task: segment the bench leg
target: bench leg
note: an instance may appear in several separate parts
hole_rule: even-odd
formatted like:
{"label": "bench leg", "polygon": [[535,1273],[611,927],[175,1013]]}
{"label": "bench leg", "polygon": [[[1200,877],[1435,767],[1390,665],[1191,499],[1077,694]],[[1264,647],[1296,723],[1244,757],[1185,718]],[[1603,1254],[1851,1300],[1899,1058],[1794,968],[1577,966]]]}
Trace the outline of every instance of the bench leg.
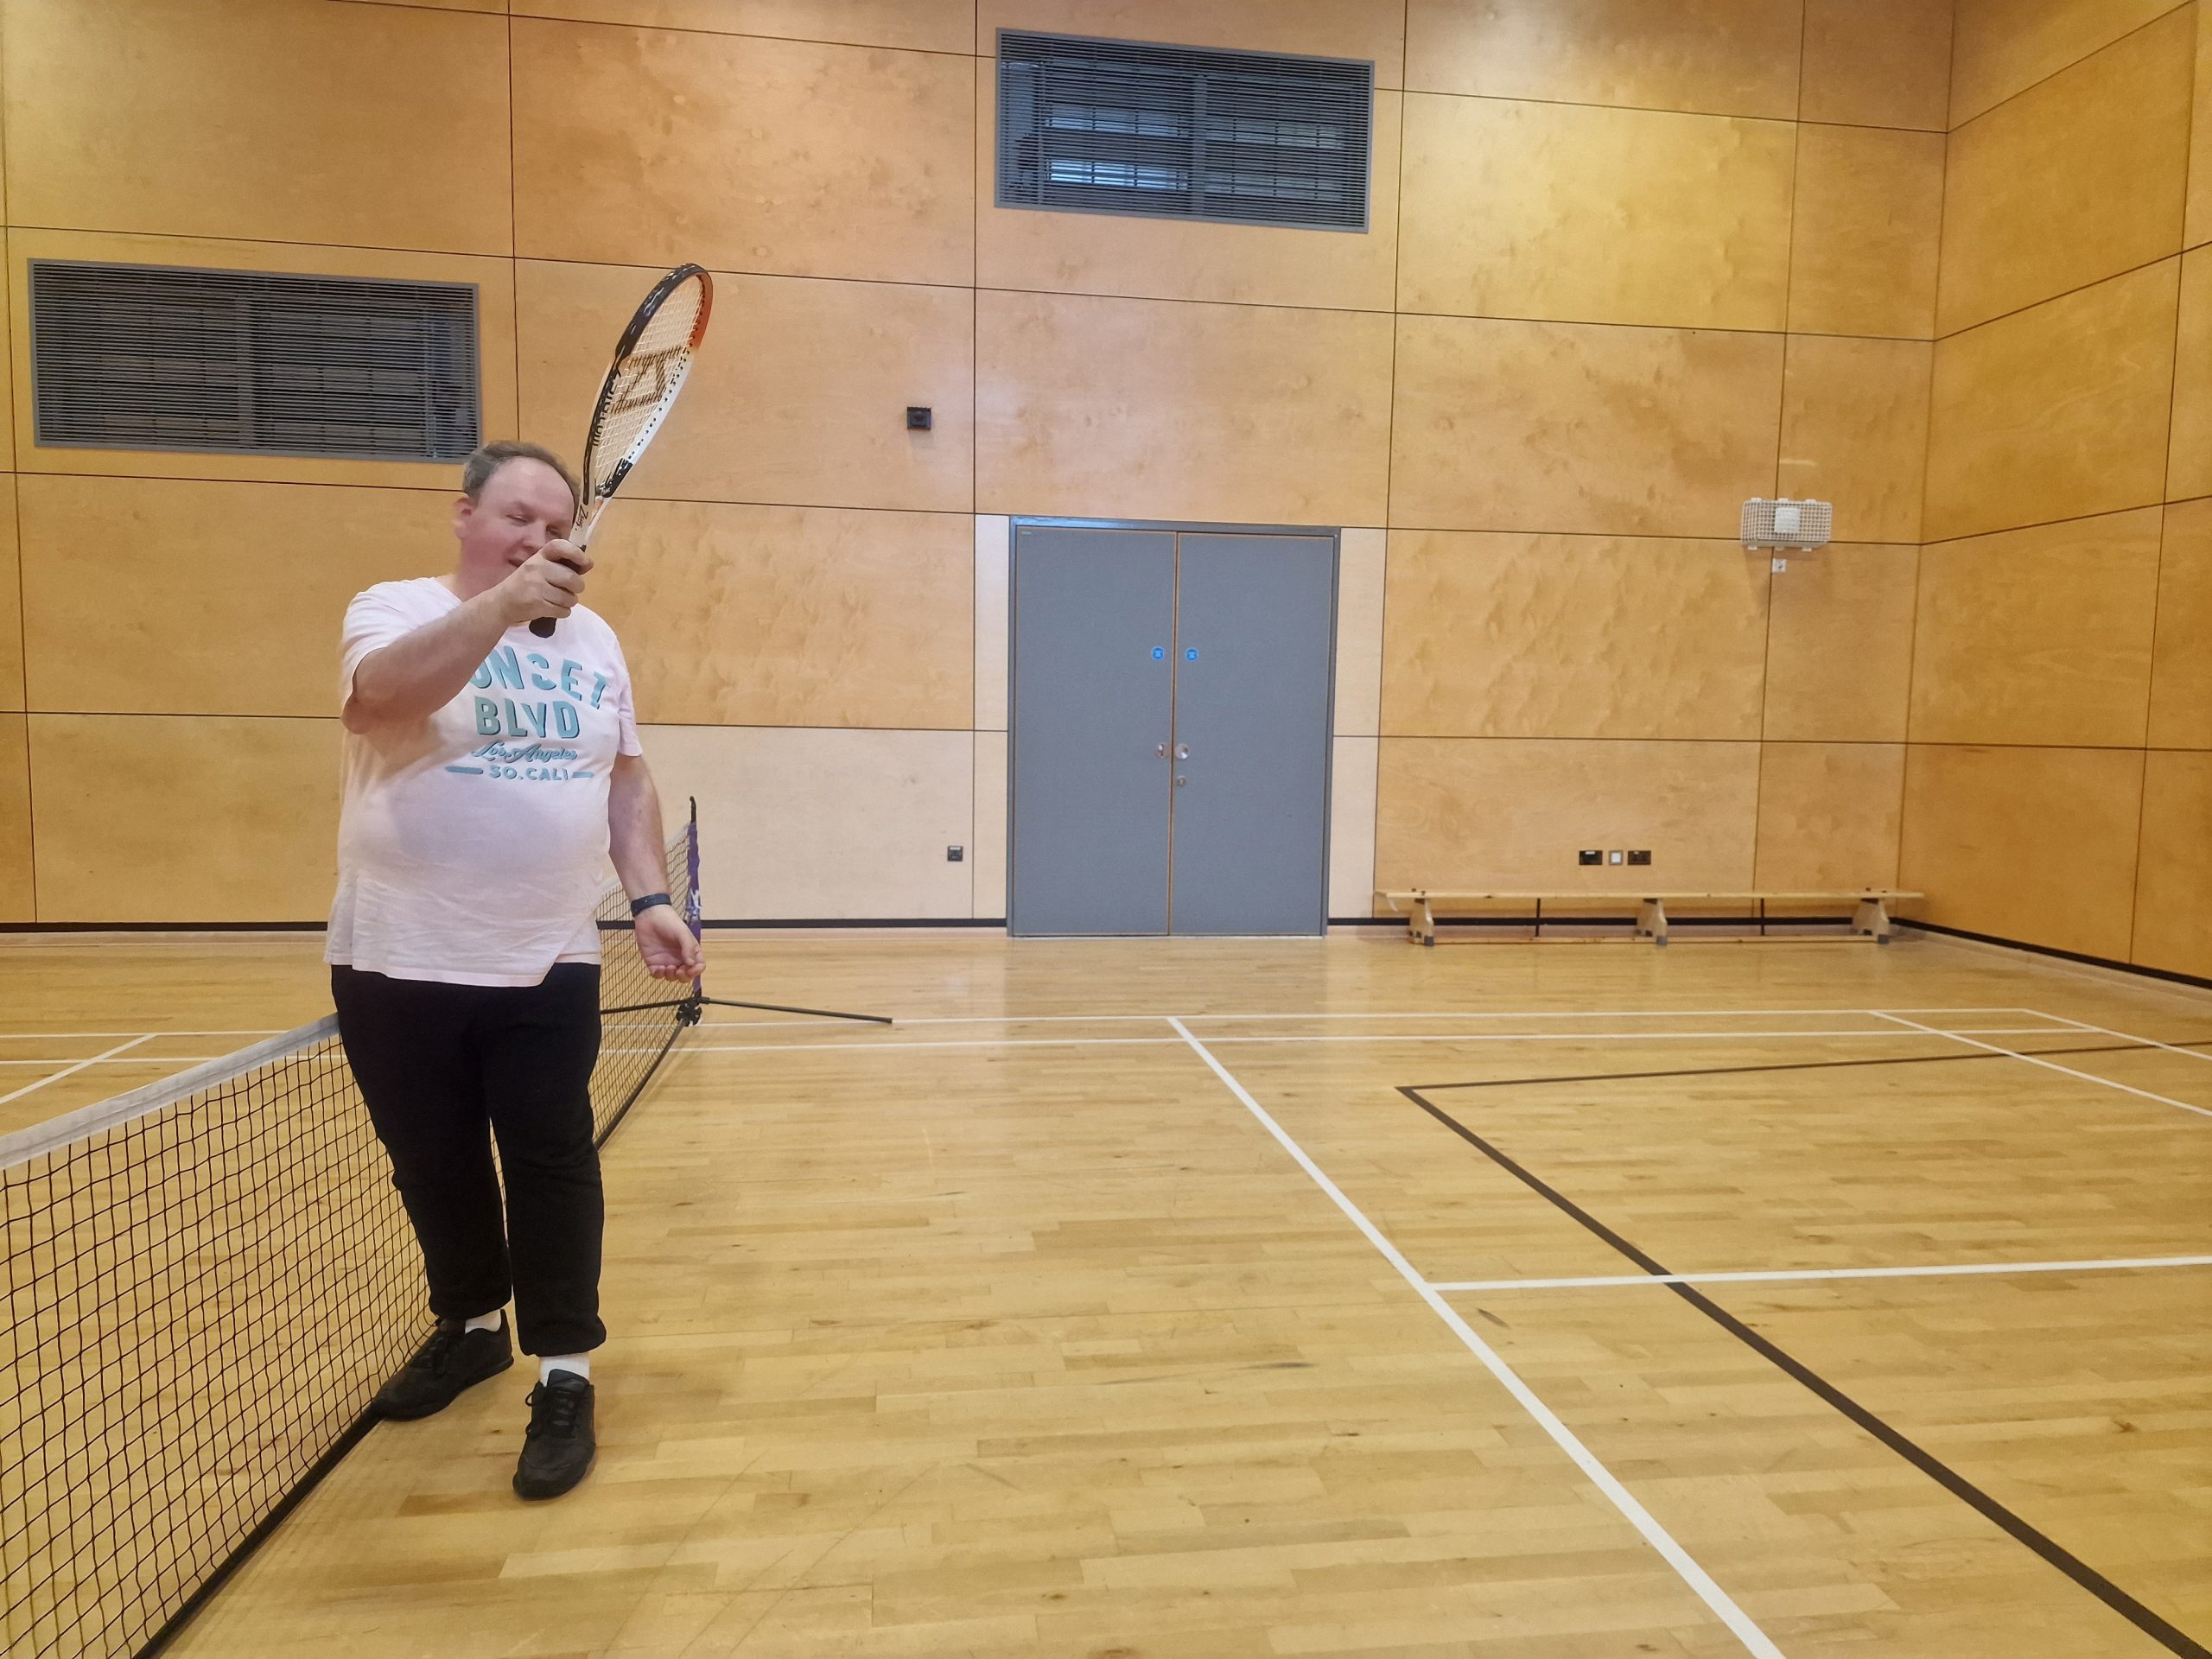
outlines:
{"label": "bench leg", "polygon": [[1637,928],[1637,936],[1651,938],[1656,945],[1666,946],[1669,938],[1669,925],[1663,905],[1659,899],[1646,899],[1640,902]]}
{"label": "bench leg", "polygon": [[1859,900],[1854,916],[1853,925],[1854,933],[1873,938],[1878,944],[1886,944],[1891,942],[1891,920],[1887,912],[1885,900],[1877,898],[1866,898]]}
{"label": "bench leg", "polygon": [[1408,935],[1412,942],[1427,946],[1433,946],[1435,940],[1435,921],[1433,908],[1428,899],[1424,895],[1415,900],[1414,906],[1408,915]]}

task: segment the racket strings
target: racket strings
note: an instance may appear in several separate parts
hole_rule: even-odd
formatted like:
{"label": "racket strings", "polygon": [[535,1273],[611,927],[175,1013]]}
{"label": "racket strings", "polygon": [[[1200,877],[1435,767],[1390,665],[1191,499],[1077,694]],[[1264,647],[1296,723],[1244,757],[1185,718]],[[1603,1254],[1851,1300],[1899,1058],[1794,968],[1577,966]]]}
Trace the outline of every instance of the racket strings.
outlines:
{"label": "racket strings", "polygon": [[647,319],[634,341],[611,370],[587,447],[587,490],[594,496],[602,493],[619,474],[625,463],[632,461],[677,394],[690,364],[696,327],[708,300],[705,284],[696,278],[677,284]]}

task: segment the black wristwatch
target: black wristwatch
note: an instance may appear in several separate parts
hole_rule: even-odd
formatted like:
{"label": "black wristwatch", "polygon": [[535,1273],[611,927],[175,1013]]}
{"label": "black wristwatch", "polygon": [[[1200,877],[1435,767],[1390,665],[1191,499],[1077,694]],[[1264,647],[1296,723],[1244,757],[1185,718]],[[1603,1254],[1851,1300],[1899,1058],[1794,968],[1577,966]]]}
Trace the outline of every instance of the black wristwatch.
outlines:
{"label": "black wristwatch", "polygon": [[647,909],[658,906],[673,905],[670,893],[664,892],[645,895],[631,901],[630,909],[633,918]]}

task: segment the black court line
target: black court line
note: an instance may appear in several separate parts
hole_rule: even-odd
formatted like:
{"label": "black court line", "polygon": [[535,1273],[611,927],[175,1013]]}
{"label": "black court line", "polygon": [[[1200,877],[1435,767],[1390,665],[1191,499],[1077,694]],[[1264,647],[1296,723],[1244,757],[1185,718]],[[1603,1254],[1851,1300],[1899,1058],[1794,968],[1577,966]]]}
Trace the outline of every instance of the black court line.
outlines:
{"label": "black court line", "polygon": [[[1845,1068],[1945,1064],[2024,1058],[2040,1058],[2113,1052],[2212,1048],[2212,1038],[2161,1045],[2139,1041],[2049,1050],[1956,1052],[1929,1055],[1567,1075],[1548,1075],[1466,1082],[1415,1085],[1426,1093],[1560,1084],[1657,1079]],[[1764,1034],[1755,1033],[1714,1033],[1717,1040]],[[1898,1038],[1917,1037],[1924,1034],[1899,1030]],[[1560,1039],[1572,1041],[1572,1034],[1562,1033]],[[1928,1035],[1951,1035],[1930,1032]]]}
{"label": "black court line", "polygon": [[[2123,1589],[1691,1285],[1675,1281],[1665,1287],[1987,1519],[2182,1659],[2212,1659],[2212,1651],[2148,1608]],[[1401,1086],[1398,1091],[1494,1163],[1630,1261],[1654,1276],[1670,1277],[1671,1270],[1409,1086]]]}

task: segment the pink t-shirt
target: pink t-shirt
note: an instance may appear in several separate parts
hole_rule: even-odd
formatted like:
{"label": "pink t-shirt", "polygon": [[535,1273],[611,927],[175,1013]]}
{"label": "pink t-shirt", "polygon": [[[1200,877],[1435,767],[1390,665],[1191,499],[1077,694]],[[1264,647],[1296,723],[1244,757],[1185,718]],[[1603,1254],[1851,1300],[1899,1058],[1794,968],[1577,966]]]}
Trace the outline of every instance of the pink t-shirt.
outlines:
{"label": "pink t-shirt", "polygon": [[[489,986],[537,985],[556,961],[600,961],[595,905],[608,875],[610,773],[618,754],[639,754],[629,676],[615,634],[601,617],[579,605],[549,640],[512,628],[458,696],[425,720],[345,734],[338,881],[325,960],[397,978]],[[461,602],[439,581],[427,578],[378,584],[355,596],[345,615],[340,683],[341,709],[361,661],[372,652],[454,611]]]}

